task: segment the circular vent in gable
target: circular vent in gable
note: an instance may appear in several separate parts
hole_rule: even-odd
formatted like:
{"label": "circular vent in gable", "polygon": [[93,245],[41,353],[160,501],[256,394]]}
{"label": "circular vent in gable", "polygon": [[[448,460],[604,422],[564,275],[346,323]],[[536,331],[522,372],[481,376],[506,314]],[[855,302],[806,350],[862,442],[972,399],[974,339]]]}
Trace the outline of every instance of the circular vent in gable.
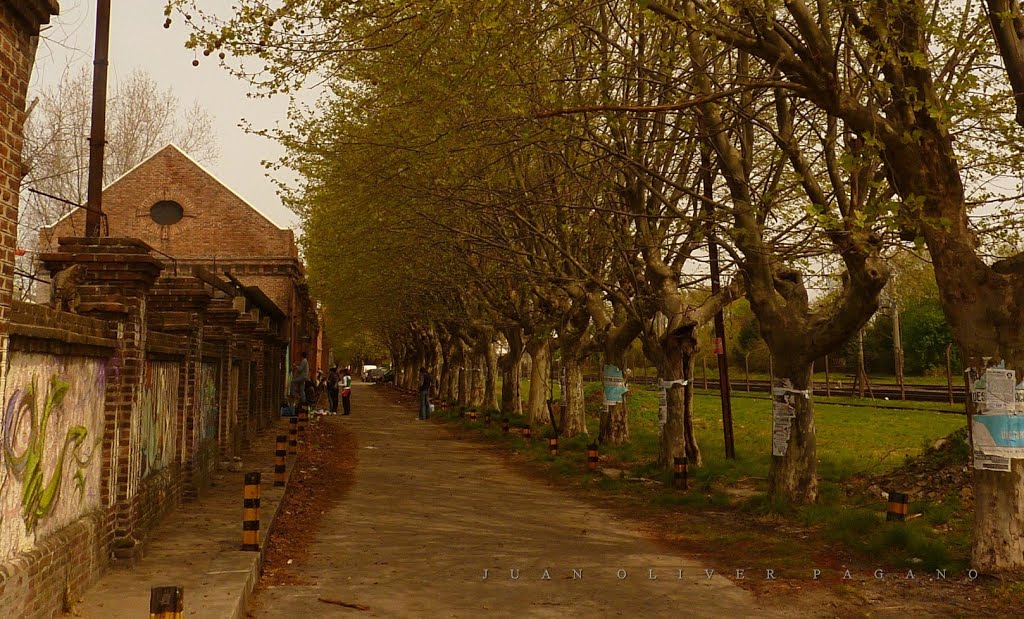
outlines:
{"label": "circular vent in gable", "polygon": [[178,222],[182,219],[184,214],[182,206],[178,202],[167,200],[162,200],[153,205],[150,210],[150,216],[153,221],[160,225],[172,225]]}

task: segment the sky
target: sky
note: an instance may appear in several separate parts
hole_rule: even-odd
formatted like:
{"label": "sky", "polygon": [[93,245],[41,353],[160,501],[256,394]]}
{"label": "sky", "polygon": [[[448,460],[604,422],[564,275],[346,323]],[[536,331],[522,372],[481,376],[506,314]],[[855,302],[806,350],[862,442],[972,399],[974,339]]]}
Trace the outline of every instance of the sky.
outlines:
{"label": "sky", "polygon": [[[256,128],[267,128],[286,120],[288,98],[252,99],[245,97],[251,86],[229,74],[211,57],[198,56],[201,65],[193,67],[194,51],[183,48],[188,32],[178,15],[169,30],[164,28],[163,0],[112,0],[110,54],[110,85],[138,68],[145,70],[163,88],[172,88],[183,109],[197,101],[213,118],[220,151],[219,160],[204,165],[221,180],[279,226],[297,228],[299,219],[281,204],[274,185],[261,164],[262,160],[276,160],[284,151],[276,142],[246,133],[238,125],[244,119]],[[56,85],[65,73],[78,71],[82,66],[91,67],[95,42],[95,0],[60,0],[61,12],[43,33],[30,86],[29,101],[32,90]],[[229,0],[210,0],[207,4],[214,9],[218,3],[230,11]]]}

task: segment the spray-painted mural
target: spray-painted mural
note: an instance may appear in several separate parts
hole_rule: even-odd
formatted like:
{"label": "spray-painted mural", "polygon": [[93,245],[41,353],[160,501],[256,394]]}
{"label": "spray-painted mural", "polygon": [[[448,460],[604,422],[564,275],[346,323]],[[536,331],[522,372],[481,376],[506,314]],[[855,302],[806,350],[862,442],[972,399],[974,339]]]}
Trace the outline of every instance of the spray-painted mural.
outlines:
{"label": "spray-painted mural", "polygon": [[199,381],[200,401],[200,412],[199,425],[196,437],[195,452],[199,461],[199,467],[210,473],[216,468],[216,462],[219,412],[218,389],[218,363],[204,362],[201,366]]}
{"label": "spray-painted mural", "polygon": [[202,417],[201,430],[198,434],[198,440],[202,443],[209,441],[215,441],[217,437],[218,419],[218,368],[216,363],[207,363],[203,362],[201,372],[201,413]]}
{"label": "spray-painted mural", "polygon": [[141,412],[140,421],[141,477],[145,478],[164,469],[174,461],[178,427],[175,422],[177,417],[178,381],[179,372],[178,365],[172,362],[147,362],[140,405]]}
{"label": "spray-painted mural", "polygon": [[37,353],[11,352],[5,397],[6,406],[2,413],[2,449],[0,453],[0,561],[32,548],[37,537],[44,537],[103,505],[100,495],[101,472],[100,451],[102,442],[106,369],[105,360],[85,357],[68,357]]}

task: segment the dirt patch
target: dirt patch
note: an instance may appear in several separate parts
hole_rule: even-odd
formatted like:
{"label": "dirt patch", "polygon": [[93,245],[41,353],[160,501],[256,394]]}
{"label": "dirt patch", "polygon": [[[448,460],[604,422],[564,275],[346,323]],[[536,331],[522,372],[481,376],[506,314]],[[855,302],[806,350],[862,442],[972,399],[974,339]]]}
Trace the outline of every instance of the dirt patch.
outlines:
{"label": "dirt patch", "polygon": [[968,460],[969,454],[966,427],[947,437],[940,439],[917,457],[907,460],[903,465],[888,473],[872,477],[859,477],[851,479],[847,484],[847,489],[878,497],[884,492],[894,491],[908,494],[911,501],[943,502],[953,498],[958,499],[965,510],[973,509],[972,477]]}
{"label": "dirt patch", "polygon": [[340,426],[335,420],[328,417],[319,417],[310,423],[306,445],[299,447],[299,455],[289,481],[290,486],[270,534],[258,589],[277,586],[310,584],[293,568],[303,564],[319,529],[320,522],[325,513],[348,493],[354,482],[354,473],[358,459],[358,447],[354,434]]}

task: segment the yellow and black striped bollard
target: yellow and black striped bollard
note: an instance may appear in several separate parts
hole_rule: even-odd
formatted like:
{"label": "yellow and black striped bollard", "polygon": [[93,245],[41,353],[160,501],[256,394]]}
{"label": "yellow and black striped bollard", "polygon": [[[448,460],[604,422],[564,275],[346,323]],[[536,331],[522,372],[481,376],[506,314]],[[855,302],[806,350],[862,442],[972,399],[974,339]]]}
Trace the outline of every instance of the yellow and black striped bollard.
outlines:
{"label": "yellow and black striped bollard", "polygon": [[523,438],[528,441],[532,439],[532,434],[531,427],[528,425],[523,428],[522,432],[523,434]]}
{"label": "yellow and black striped bollard", "polygon": [[151,588],[150,608],[150,619],[182,619],[183,615],[183,587],[173,586],[166,586],[164,587],[155,587]]}
{"label": "yellow and black striped bollard", "polygon": [[259,551],[260,499],[260,492],[261,474],[257,472],[249,472],[245,476],[243,496],[244,500],[243,517],[243,538],[242,551]]}
{"label": "yellow and black striped bollard", "polygon": [[304,405],[300,405],[297,411],[298,419],[298,434],[304,444],[307,440],[307,430],[309,417],[308,408]]}
{"label": "yellow and black striped bollard", "polygon": [[470,421],[476,422],[478,414],[476,410],[472,409],[471,409],[468,414]]}
{"label": "yellow and black striped bollard", "polygon": [[287,445],[287,435],[278,435],[276,440],[274,480],[274,486],[278,487],[282,487],[286,485],[286,467]]}
{"label": "yellow and black striped bollard", "polygon": [[501,428],[504,433],[508,433],[510,429],[510,420],[507,418],[503,418],[501,422]]}
{"label": "yellow and black striped bollard", "polygon": [[552,437],[548,439],[549,447],[549,452],[551,456],[558,456],[558,437]]}
{"label": "yellow and black striped bollard", "polygon": [[888,521],[904,522],[908,513],[909,503],[909,498],[907,494],[893,491],[888,492],[888,499],[886,519]]}
{"label": "yellow and black striped bollard", "polygon": [[288,455],[297,455],[298,420],[298,416],[293,416],[289,418],[289,432]]}
{"label": "yellow and black striped bollard", "polygon": [[688,469],[687,456],[677,456],[673,458],[674,467],[673,476],[673,483],[675,488],[684,490],[688,489]]}
{"label": "yellow and black striped bollard", "polygon": [[598,446],[595,442],[587,446],[587,467],[589,471],[596,471],[598,466],[599,457]]}

